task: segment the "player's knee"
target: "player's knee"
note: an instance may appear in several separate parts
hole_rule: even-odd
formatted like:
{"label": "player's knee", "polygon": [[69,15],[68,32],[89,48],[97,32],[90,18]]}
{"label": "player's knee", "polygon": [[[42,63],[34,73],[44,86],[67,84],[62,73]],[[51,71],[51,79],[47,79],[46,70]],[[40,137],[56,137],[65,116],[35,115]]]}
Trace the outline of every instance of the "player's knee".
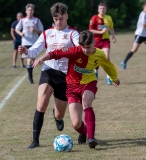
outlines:
{"label": "player's knee", "polygon": [[37,110],[40,112],[45,112],[47,108],[48,107],[42,104],[39,104],[38,102],[37,106]]}
{"label": "player's knee", "polygon": [[77,129],[81,127],[81,122],[79,121],[75,121],[77,122],[72,122],[72,125],[74,129]]}

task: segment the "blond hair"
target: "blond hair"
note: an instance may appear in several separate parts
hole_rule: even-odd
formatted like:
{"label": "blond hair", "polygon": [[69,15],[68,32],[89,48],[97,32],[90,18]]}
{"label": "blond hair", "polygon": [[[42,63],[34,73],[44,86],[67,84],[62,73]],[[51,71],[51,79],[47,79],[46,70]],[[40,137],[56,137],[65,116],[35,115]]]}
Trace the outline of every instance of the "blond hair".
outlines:
{"label": "blond hair", "polygon": [[32,8],[34,11],[35,5],[33,4],[27,4],[25,8],[27,9],[28,8]]}

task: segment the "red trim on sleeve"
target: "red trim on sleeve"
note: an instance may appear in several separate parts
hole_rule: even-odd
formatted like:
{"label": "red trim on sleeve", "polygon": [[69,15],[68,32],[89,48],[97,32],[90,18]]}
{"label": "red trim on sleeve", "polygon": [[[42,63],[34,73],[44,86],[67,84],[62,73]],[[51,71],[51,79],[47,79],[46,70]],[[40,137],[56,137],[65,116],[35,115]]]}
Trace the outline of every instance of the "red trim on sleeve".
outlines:
{"label": "red trim on sleeve", "polygon": [[70,35],[70,38],[73,45],[75,46],[75,45],[72,38],[72,33],[75,31],[73,30]]}
{"label": "red trim on sleeve", "polygon": [[46,50],[47,49],[46,36],[46,32],[44,31],[43,33],[45,45]]}

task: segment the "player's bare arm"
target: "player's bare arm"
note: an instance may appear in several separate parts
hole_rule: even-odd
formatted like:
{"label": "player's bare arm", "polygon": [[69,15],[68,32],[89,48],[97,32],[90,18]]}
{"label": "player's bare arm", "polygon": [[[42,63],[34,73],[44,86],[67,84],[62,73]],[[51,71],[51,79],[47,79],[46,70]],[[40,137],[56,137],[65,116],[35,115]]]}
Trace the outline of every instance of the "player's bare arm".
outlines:
{"label": "player's bare arm", "polygon": [[18,49],[18,53],[23,54],[23,53],[27,55],[28,53],[28,52],[27,48],[23,46],[19,46]]}
{"label": "player's bare arm", "polygon": [[111,34],[113,43],[117,42],[116,41],[114,30],[113,28],[111,29],[109,29],[109,30]]}
{"label": "player's bare arm", "polygon": [[101,34],[105,33],[108,29],[106,27],[104,28],[100,31],[93,29],[89,30],[94,34]]}
{"label": "player's bare arm", "polygon": [[33,27],[31,27],[30,30],[31,32],[35,32],[41,34],[43,32],[41,30],[37,30]]}
{"label": "player's bare arm", "polygon": [[21,36],[22,37],[26,35],[20,31],[16,29],[15,32]]}
{"label": "player's bare arm", "polygon": [[32,67],[35,68],[37,67],[35,66],[41,65],[45,60],[49,60],[50,59],[50,55],[48,54],[46,54],[44,55],[37,60],[35,60]]}

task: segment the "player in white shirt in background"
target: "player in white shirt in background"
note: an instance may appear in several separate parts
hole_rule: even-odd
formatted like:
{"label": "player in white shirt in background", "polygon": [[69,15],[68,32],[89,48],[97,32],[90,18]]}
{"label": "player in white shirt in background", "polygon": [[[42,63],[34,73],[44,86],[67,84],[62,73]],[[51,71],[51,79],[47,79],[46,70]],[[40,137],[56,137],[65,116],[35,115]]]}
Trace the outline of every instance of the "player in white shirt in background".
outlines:
{"label": "player in white shirt in background", "polygon": [[138,49],[141,43],[144,42],[146,45],[146,2],[143,7],[143,11],[140,13],[139,18],[137,23],[137,27],[135,33],[135,38],[132,49],[131,50],[127,55],[124,61],[121,62],[121,65],[122,69],[126,69],[126,66],[127,62]]}
{"label": "player in white shirt in background", "polygon": [[[15,31],[22,37],[22,46],[24,46],[28,49],[29,48],[35,43],[39,36],[43,31],[43,26],[39,18],[33,16],[34,12],[35,5],[31,4],[27,4],[26,7],[26,17],[25,17],[21,19],[20,20],[16,27]],[[33,78],[33,70],[32,66],[34,61],[34,58],[31,58],[27,59],[27,65],[28,77],[31,84],[33,84],[34,83]]]}
{"label": "player in white shirt in background", "polygon": [[[62,58],[58,60],[53,60],[55,59],[45,61],[42,69],[38,90],[38,96],[37,107],[34,115],[33,128],[33,141],[29,147],[27,148],[34,148],[39,146],[39,138],[44,119],[44,113],[45,113],[49,103],[50,98],[53,93],[54,97],[54,103],[55,105],[53,111],[54,117],[56,124],[57,130],[62,131],[64,127],[64,123],[63,118],[64,117],[67,105],[66,90],[66,76],[68,65],[68,59],[66,58]],[[39,38],[32,47],[27,50],[24,46],[19,46],[18,51],[21,53],[28,53],[27,58],[35,58],[45,47],[46,49],[46,53],[47,53],[56,49],[60,49],[66,47],[78,46],[79,34],[78,32],[67,25],[68,14],[67,13],[68,8],[65,4],[61,3],[58,2],[53,5],[50,10],[51,10],[51,14],[55,25],[50,28],[51,29],[46,30],[41,34]]]}

